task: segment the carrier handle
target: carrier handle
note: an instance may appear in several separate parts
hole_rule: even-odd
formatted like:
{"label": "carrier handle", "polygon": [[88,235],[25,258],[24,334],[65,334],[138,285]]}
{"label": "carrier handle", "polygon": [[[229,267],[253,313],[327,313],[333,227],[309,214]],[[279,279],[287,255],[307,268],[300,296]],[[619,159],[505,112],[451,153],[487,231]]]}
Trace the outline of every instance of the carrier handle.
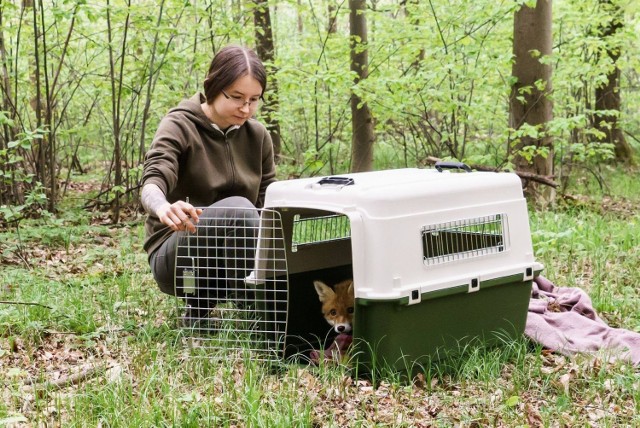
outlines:
{"label": "carrier handle", "polygon": [[436,162],[435,167],[436,168],[438,172],[442,172],[443,169],[461,169],[467,172],[472,172],[472,169],[467,165],[465,163],[453,161],[440,161]]}
{"label": "carrier handle", "polygon": [[325,177],[318,181],[318,185],[327,185],[342,186],[346,186],[355,184],[353,178],[348,177],[334,176],[329,177]]}

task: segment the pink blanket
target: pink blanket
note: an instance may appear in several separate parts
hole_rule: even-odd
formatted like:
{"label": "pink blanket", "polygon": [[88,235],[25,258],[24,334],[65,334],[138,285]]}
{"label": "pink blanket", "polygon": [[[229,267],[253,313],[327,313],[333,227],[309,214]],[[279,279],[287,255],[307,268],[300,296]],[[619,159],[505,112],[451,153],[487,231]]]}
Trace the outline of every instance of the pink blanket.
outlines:
{"label": "pink blanket", "polygon": [[525,330],[525,335],[549,349],[567,355],[582,352],[593,352],[604,350],[611,359],[619,358],[632,362],[635,366],[640,366],[640,333],[622,329],[609,327],[604,321],[599,318],[593,308],[591,300],[583,290],[576,288],[558,287],[542,276],[538,276],[534,281]]}

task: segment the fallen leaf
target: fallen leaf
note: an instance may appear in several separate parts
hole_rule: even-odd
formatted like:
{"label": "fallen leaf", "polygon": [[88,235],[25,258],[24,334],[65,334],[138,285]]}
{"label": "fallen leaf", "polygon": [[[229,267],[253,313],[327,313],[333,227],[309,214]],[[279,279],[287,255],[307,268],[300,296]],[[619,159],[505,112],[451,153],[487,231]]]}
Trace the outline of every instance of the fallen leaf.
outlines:
{"label": "fallen leaf", "polygon": [[559,382],[560,384],[563,388],[565,395],[569,395],[570,391],[570,382],[572,377],[571,373],[566,373],[559,378]]}
{"label": "fallen leaf", "polygon": [[538,428],[544,426],[542,418],[538,410],[531,404],[527,403],[525,406],[525,412],[528,425],[533,428]]}
{"label": "fallen leaf", "polygon": [[509,407],[513,407],[517,406],[520,400],[521,399],[517,396],[510,396],[505,402],[505,404]]}

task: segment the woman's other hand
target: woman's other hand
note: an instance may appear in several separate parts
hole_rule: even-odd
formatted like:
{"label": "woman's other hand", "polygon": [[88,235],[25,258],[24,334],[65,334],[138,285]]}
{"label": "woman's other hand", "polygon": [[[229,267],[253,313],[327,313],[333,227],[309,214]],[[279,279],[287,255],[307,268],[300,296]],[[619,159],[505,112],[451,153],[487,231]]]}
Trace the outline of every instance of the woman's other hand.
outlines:
{"label": "woman's other hand", "polygon": [[181,231],[185,230],[193,233],[197,230],[195,225],[199,222],[199,216],[202,212],[202,209],[198,209],[189,203],[184,201],[177,201],[171,204],[168,202],[160,206],[156,211],[157,216],[161,222],[175,231]]}

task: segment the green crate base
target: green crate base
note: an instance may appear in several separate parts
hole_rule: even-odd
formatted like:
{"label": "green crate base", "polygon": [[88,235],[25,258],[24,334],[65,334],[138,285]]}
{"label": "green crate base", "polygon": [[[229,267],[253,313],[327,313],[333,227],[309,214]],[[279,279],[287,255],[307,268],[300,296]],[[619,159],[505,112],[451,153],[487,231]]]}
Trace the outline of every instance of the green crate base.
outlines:
{"label": "green crate base", "polygon": [[520,280],[491,286],[472,293],[465,292],[432,298],[423,295],[422,302],[407,306],[404,302],[392,301],[356,300],[353,355],[361,372],[390,368],[399,371],[419,371],[421,365],[440,358],[445,355],[457,355],[467,345],[495,346],[520,338],[524,331],[532,282]]}

